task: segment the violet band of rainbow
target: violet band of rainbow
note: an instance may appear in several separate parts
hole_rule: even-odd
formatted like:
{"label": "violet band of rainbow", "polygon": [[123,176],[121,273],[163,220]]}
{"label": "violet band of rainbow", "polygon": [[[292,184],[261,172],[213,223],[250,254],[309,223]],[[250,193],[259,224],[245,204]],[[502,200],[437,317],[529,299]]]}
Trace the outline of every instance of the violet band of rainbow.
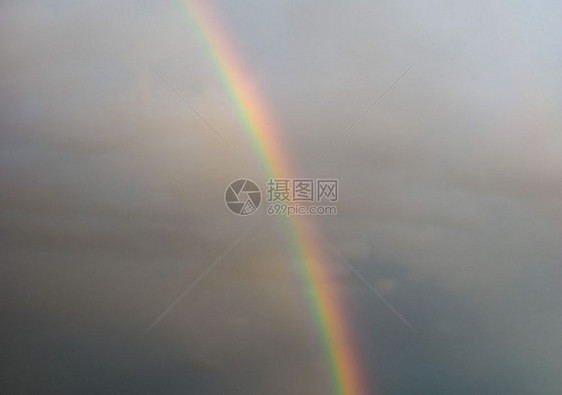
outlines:
{"label": "violet band of rainbow", "polygon": [[[193,0],[180,0],[190,27],[205,50],[228,92],[259,161],[264,167],[266,176],[272,178],[290,178],[295,175],[290,165],[279,135],[272,120],[265,100],[260,94],[243,62],[239,52],[229,38],[223,23],[212,9],[209,1]],[[312,224],[300,216],[293,216],[287,219],[288,236],[293,246],[293,252],[296,266],[306,285],[306,292],[328,365],[334,393],[352,395],[369,393],[358,353],[350,326],[351,321],[346,315],[342,297],[330,283],[329,272],[320,248],[311,228]]]}

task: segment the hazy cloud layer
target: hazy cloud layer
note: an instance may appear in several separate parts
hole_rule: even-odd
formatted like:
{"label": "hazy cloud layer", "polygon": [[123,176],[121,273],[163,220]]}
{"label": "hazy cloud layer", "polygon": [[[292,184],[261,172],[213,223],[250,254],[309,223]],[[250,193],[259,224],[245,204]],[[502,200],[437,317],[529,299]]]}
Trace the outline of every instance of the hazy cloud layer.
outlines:
{"label": "hazy cloud layer", "polygon": [[[324,356],[286,236],[283,220],[260,213],[244,219],[229,214],[222,197],[230,180],[247,176],[265,187],[262,170],[222,82],[188,22],[180,2],[122,1],[54,1],[4,2],[0,5],[0,219],[2,335],[2,386],[7,393],[155,393],[323,394],[330,390]],[[412,331],[335,258],[330,285],[346,296],[365,371],[374,389],[386,394],[561,394],[560,367],[562,363],[562,73],[562,7],[556,2],[345,2],[342,1],[214,2],[257,84],[261,87],[291,160],[303,176],[339,178],[338,216],[313,219],[326,237],[418,330]],[[176,297],[250,226],[256,226],[207,278],[147,335],[143,332]],[[411,65],[412,71],[312,169],[310,165]],[[151,70],[160,72],[249,162],[248,167]]]}

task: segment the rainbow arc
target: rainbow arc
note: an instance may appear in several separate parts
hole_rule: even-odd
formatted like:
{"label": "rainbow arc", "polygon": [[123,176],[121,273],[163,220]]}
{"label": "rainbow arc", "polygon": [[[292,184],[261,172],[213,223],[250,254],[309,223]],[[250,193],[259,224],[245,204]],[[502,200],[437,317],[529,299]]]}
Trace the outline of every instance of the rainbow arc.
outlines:
{"label": "rainbow arc", "polygon": [[[265,169],[265,176],[271,178],[292,178],[295,174],[291,166],[265,101],[251,78],[251,74],[245,66],[239,52],[230,40],[223,23],[211,9],[210,1],[194,0],[182,0],[188,21],[207,53],[228,92],[255,152]],[[329,367],[334,392],[338,394],[368,394],[367,382],[362,373],[359,356],[354,343],[349,319],[345,314],[345,308],[342,298],[330,284],[329,272],[311,224],[298,215],[288,218],[288,234],[293,245],[294,259],[305,284],[310,306],[313,313]]]}

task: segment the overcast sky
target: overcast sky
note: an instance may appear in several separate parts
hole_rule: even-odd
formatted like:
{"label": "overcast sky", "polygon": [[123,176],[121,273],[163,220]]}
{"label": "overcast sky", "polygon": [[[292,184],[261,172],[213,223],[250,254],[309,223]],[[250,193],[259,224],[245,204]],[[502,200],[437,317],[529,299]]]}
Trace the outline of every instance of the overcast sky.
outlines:
{"label": "overcast sky", "polygon": [[[266,178],[225,87],[189,22],[182,1],[5,1],[0,2],[0,225],[1,384],[5,393],[324,394],[331,390],[323,350],[286,240],[284,219],[266,216],[264,208],[249,217],[233,216],[223,202],[225,187],[234,179],[249,177],[265,189]],[[338,215],[313,219],[321,233],[340,255],[327,263],[335,273],[326,286],[342,292],[360,353],[362,370],[375,394],[562,394],[562,32],[562,5],[556,1],[268,1],[211,1],[260,89],[299,176],[340,179]],[[146,328],[247,229],[249,233],[181,302],[146,335]],[[412,331],[340,261],[347,259],[416,329]],[[160,73],[249,164],[245,164],[154,72]],[[361,121],[314,167],[310,165],[360,117]],[[364,112],[413,65],[409,73],[362,119]]]}

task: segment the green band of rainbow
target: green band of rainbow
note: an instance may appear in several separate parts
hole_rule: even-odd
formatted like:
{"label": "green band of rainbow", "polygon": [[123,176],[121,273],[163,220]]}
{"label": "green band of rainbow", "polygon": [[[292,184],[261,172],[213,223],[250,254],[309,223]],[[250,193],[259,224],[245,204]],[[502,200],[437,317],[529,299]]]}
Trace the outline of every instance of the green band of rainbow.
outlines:
{"label": "green band of rainbow", "polygon": [[[294,174],[289,165],[278,134],[269,116],[265,102],[258,92],[232,43],[228,40],[222,24],[217,18],[216,13],[211,12],[209,2],[184,0],[181,2],[187,9],[186,15],[190,24],[212,61],[225,86],[250,138],[254,150],[265,168],[268,177],[277,178],[290,178]],[[315,317],[329,364],[335,394],[368,394],[366,383],[362,376],[358,357],[354,347],[348,320],[343,313],[342,297],[338,295],[334,287],[329,286],[329,273],[308,222],[297,216],[292,216],[289,221],[289,233],[294,245],[294,251],[298,267],[305,281],[307,292]]]}

